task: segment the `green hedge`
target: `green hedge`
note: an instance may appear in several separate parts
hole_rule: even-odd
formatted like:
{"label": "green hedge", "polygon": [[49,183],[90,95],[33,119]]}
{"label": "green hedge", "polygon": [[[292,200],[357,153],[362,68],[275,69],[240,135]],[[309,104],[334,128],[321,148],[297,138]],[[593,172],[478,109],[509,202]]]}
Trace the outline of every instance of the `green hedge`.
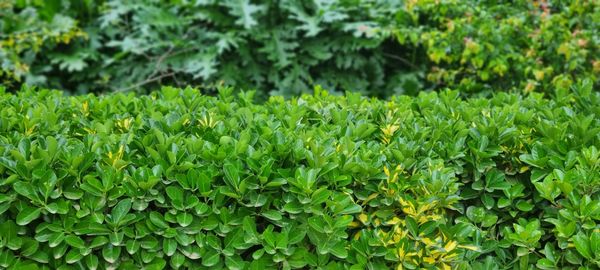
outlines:
{"label": "green hedge", "polygon": [[544,0],[540,1],[518,0],[509,2],[503,1],[466,1],[446,0],[440,1],[416,0],[406,2],[403,8],[397,11],[394,31],[398,41],[406,46],[418,46],[424,49],[426,57],[420,57],[429,60],[425,67],[427,80],[435,90],[446,87],[468,93],[514,90],[521,92],[551,92],[556,88],[568,88],[578,79],[585,77],[597,81],[600,74],[600,2],[592,0],[570,1]]}
{"label": "green hedge", "polygon": [[360,91],[371,96],[385,97],[397,94],[415,95],[423,89],[441,90],[447,87],[462,91],[462,95],[489,95],[495,91],[538,92],[552,93],[555,88],[568,88],[579,79],[586,77],[597,83],[600,73],[600,2],[595,0],[564,1],[554,0],[540,1],[520,0],[510,1],[411,0],[403,1],[344,0],[251,0],[204,0],[200,1],[112,0],[90,1],[66,0],[24,1],[0,1],[0,83],[15,88],[24,83],[81,93],[155,89],[161,85],[198,86],[206,93],[213,93],[216,85],[222,82],[240,89],[257,89],[261,98],[273,94],[292,96],[311,91],[313,85],[318,84],[332,91]]}
{"label": "green hedge", "polygon": [[409,269],[422,268],[461,269],[537,268],[546,269],[594,269],[600,260],[600,169],[600,95],[592,90],[590,82],[581,82],[569,92],[559,92],[552,101],[535,94],[524,96],[500,93],[489,99],[460,99],[458,92],[422,93],[417,97],[398,96],[386,101],[361,97],[357,94],[334,96],[316,87],[315,94],[287,100],[274,96],[263,104],[254,104],[251,92],[232,95],[232,89],[220,88],[218,97],[201,96],[196,88],[178,89],[168,87],[144,96],[117,94],[98,96],[66,96],[57,91],[24,89],[16,94],[0,93],[0,267],[10,269],[161,269],[165,268],[216,269]]}

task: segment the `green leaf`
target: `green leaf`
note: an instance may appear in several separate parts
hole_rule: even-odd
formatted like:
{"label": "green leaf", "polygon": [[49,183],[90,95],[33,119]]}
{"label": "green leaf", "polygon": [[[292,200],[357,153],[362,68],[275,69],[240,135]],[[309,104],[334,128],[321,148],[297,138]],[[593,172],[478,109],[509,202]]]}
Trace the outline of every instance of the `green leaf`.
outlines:
{"label": "green leaf", "polygon": [[202,257],[202,265],[207,267],[211,267],[214,266],[220,262],[220,258],[219,253],[213,250],[208,250]]}
{"label": "green leaf", "polygon": [[347,258],[348,254],[348,252],[345,246],[345,245],[344,241],[341,241],[337,243],[332,247],[331,246],[330,252],[335,256],[341,259],[343,259]]}
{"label": "green leaf", "polygon": [[164,240],[163,241],[163,252],[168,256],[173,256],[175,253],[177,249],[177,243],[175,239],[166,239]]}
{"label": "green leaf", "polygon": [[137,253],[139,250],[141,246],[141,242],[140,241],[136,239],[137,240],[127,240],[125,244],[125,248],[128,253],[132,255]]}
{"label": "green leaf", "polygon": [[225,257],[225,265],[226,265],[228,269],[237,270],[241,270],[245,269],[246,263],[238,256],[229,256]]}
{"label": "green leaf", "polygon": [[99,264],[99,260],[97,256],[93,254],[89,254],[91,255],[86,256],[84,260],[85,264],[88,269],[97,269]]}
{"label": "green leaf", "polygon": [[114,224],[119,225],[123,219],[127,214],[130,211],[132,203],[131,199],[126,199],[119,201],[116,206],[112,209],[111,213],[111,217]]}
{"label": "green leaf", "polygon": [[492,170],[486,174],[486,186],[485,188],[487,192],[492,192],[495,190],[508,190],[511,186],[506,180],[504,174],[498,170],[494,169]]}
{"label": "green leaf", "polygon": [[16,223],[21,226],[27,225],[28,224],[39,217],[41,213],[41,208],[24,207],[19,213],[16,218]]}
{"label": "green leaf", "polygon": [[482,224],[483,227],[489,227],[495,225],[496,225],[497,219],[498,221],[498,216],[493,214],[486,214],[481,224]]}
{"label": "green leaf", "polygon": [[108,244],[103,247],[102,252],[103,257],[105,261],[112,264],[116,262],[119,259],[121,251],[121,247]]}
{"label": "green leaf", "polygon": [[350,204],[342,210],[336,213],[336,214],[341,215],[356,214],[361,212],[362,211],[362,207],[360,205],[354,204]]}
{"label": "green leaf", "polygon": [[171,199],[173,207],[175,207],[175,209],[181,210],[185,209],[183,204],[184,200],[184,191],[180,188],[177,186],[169,185],[171,186],[166,187],[166,192],[169,198]]}
{"label": "green leaf", "polygon": [[56,232],[51,234],[48,240],[49,240],[49,244],[48,242],[49,247],[53,248],[58,246],[64,241],[65,237],[65,236],[64,232]]}
{"label": "green leaf", "polygon": [[65,237],[65,242],[71,246],[78,249],[83,249],[87,246],[85,246],[85,242],[80,238],[77,236],[73,235],[69,235]]}
{"label": "green leaf", "polygon": [[276,245],[276,238],[274,233],[273,232],[273,227],[272,225],[268,225],[270,226],[264,231],[262,235],[264,240],[266,244],[265,247],[274,248]]}
{"label": "green leaf", "polygon": [[18,227],[13,220],[8,220],[0,224],[0,234],[1,238],[0,240],[0,244],[4,245],[13,250],[16,250],[22,247],[23,241],[17,234]]}
{"label": "green leaf", "polygon": [[176,269],[180,267],[185,263],[186,257],[180,253],[178,252],[171,256],[171,260],[170,262],[172,267]]}
{"label": "green leaf", "polygon": [[69,264],[73,264],[80,261],[83,257],[83,256],[79,251],[75,249],[71,249],[67,254],[65,258],[65,261]]}
{"label": "green leaf", "polygon": [[218,70],[216,69],[218,64],[218,56],[214,50],[203,53],[198,53],[194,54],[187,59],[185,66],[185,72],[192,75],[194,79],[202,78],[206,80],[211,78]]}
{"label": "green leaf", "polygon": [[236,24],[244,26],[245,29],[249,29],[257,25],[257,21],[254,17],[254,14],[262,10],[262,6],[253,4],[248,0],[231,0],[222,2],[230,9],[230,13],[236,17],[237,17]]}
{"label": "green leaf", "polygon": [[289,243],[288,240],[289,239],[287,231],[285,231],[276,236],[276,241],[275,248],[280,249],[287,249]]}
{"label": "green leaf", "polygon": [[571,238],[578,252],[584,257],[591,260],[592,256],[590,244],[588,238],[584,234],[580,233],[579,233]]}
{"label": "green leaf", "polygon": [[15,182],[13,185],[14,190],[19,194],[31,200],[38,201],[39,199],[37,195],[35,187],[31,184],[26,182]]}
{"label": "green leaf", "polygon": [[201,193],[201,194],[205,194],[209,193],[212,189],[211,185],[212,181],[212,179],[207,175],[203,173],[199,173],[197,181],[198,181],[198,188]]}
{"label": "green leaf", "polygon": [[331,191],[327,190],[327,188],[325,187],[317,189],[315,192],[314,191],[311,197],[311,203],[314,204],[319,204],[324,202],[328,199],[331,194]]}
{"label": "green leaf", "polygon": [[545,270],[549,270],[556,269],[556,267],[554,263],[551,260],[544,258],[537,260],[536,266],[541,269]]}
{"label": "green leaf", "polygon": [[252,254],[252,257],[255,261],[259,259],[264,255],[265,251],[264,249],[260,249],[256,251]]}
{"label": "green leaf", "polygon": [[352,221],[353,219],[354,218],[350,215],[342,215],[344,216],[340,216],[335,219],[335,222],[333,226],[336,228],[344,229],[348,227]]}
{"label": "green leaf", "polygon": [[180,212],[179,214],[178,212],[176,219],[180,226],[185,227],[189,226],[192,223],[193,219],[193,215],[189,213],[185,212]]}
{"label": "green leaf", "polygon": [[269,219],[274,221],[278,221],[282,219],[282,215],[276,210],[267,210],[269,211],[262,212],[261,215]]}
{"label": "green leaf", "polygon": [[153,211],[149,213],[149,218],[153,225],[154,225],[162,229],[166,229],[170,227],[168,223],[164,221],[164,220],[163,216],[159,213],[155,211]]}
{"label": "green leaf", "polygon": [[286,204],[285,205],[282,210],[289,213],[293,214],[297,214],[303,212],[303,205],[300,203],[296,201],[293,201]]}
{"label": "green leaf", "polygon": [[600,232],[595,231],[593,232],[592,233],[590,239],[590,244],[591,250],[590,250],[592,254],[595,254],[596,258],[599,254],[600,256]]}
{"label": "green leaf", "polygon": [[234,189],[237,190],[239,189],[240,178],[239,173],[239,169],[233,164],[228,162],[223,165],[223,170],[225,174],[225,179],[227,184]]}
{"label": "green leaf", "polygon": [[484,205],[487,209],[492,209],[494,206],[495,202],[492,196],[488,193],[484,193],[481,198]]}
{"label": "green leaf", "polygon": [[527,212],[533,210],[534,206],[534,205],[528,202],[523,200],[519,200],[516,205],[517,209],[521,210],[519,211]]}
{"label": "green leaf", "polygon": [[12,265],[13,265],[13,261],[14,261],[16,257],[15,256],[11,251],[7,250],[0,250],[0,266],[3,267],[7,268]]}
{"label": "green leaf", "polygon": [[95,248],[100,247],[104,245],[109,242],[109,239],[107,237],[103,236],[96,236],[92,241],[89,246],[89,248]]}
{"label": "green leaf", "polygon": [[326,225],[325,222],[319,217],[311,217],[309,218],[308,219],[308,223],[312,229],[313,228],[316,231],[324,234]]}
{"label": "green leaf", "polygon": [[85,56],[81,53],[76,54],[53,54],[52,57],[51,63],[58,64],[59,68],[66,71],[70,72],[81,71],[88,66],[85,60]]}
{"label": "green leaf", "polygon": [[21,247],[21,254],[24,256],[28,257],[33,255],[38,251],[40,244],[39,246],[39,242],[33,239],[24,239],[22,243],[23,243]]}

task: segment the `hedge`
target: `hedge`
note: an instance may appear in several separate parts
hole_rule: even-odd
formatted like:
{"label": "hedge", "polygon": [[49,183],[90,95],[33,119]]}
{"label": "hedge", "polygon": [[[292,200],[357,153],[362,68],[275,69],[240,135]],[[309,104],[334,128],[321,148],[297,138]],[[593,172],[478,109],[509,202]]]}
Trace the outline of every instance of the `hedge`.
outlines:
{"label": "hedge", "polygon": [[360,91],[371,96],[385,97],[397,94],[415,95],[422,90],[442,90],[447,87],[462,91],[463,95],[489,95],[495,91],[536,92],[552,93],[554,88],[568,88],[579,79],[587,77],[599,85],[600,71],[600,2],[596,0],[561,1],[557,0],[475,1],[443,0],[380,1],[366,0],[287,0],[283,1],[249,0],[204,0],[200,1],[112,0],[88,1],[63,0],[28,1],[5,0],[0,2],[0,83],[17,89],[23,83],[66,90],[77,93],[155,89],[161,85],[195,86],[212,95],[221,81],[238,89],[258,89],[257,95],[264,98],[271,94],[290,96],[312,91],[312,85],[319,84],[332,91]]}
{"label": "hedge", "polygon": [[60,92],[29,88],[11,95],[0,89],[0,267],[8,269],[225,269],[409,269],[426,268],[457,269],[593,269],[600,266],[600,174],[600,96],[586,80],[567,92],[558,92],[553,100],[544,99],[541,94],[519,95],[498,92],[492,99],[461,99],[457,91],[423,92],[418,97],[396,96],[388,100],[370,99],[351,93],[339,97],[317,87],[314,94],[288,99],[273,97],[261,105],[253,102],[253,92],[232,94],[232,88],[220,88],[218,97],[202,96],[197,89],[165,87],[148,95],[123,94],[67,96]]}

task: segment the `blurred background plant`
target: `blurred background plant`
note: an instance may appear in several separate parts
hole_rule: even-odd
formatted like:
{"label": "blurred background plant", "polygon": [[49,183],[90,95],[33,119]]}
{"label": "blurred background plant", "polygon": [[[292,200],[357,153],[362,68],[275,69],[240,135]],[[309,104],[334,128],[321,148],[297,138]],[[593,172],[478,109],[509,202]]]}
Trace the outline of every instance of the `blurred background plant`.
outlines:
{"label": "blurred background plant", "polygon": [[259,97],[274,94],[289,96],[311,91],[316,83],[334,92],[349,90],[380,97],[396,94],[416,94],[419,90],[458,89],[465,95],[488,95],[494,91],[552,92],[556,88],[568,88],[577,78],[586,77],[596,83],[600,68],[599,36],[600,22],[600,3],[596,1],[516,1],[510,4],[493,1],[468,2],[451,0],[433,1],[312,0],[260,1],[240,0],[152,1],[0,0],[0,83],[16,89],[23,83],[69,90],[75,93],[156,89],[160,85],[197,86],[212,94],[217,84],[233,85],[240,89],[258,89]]}

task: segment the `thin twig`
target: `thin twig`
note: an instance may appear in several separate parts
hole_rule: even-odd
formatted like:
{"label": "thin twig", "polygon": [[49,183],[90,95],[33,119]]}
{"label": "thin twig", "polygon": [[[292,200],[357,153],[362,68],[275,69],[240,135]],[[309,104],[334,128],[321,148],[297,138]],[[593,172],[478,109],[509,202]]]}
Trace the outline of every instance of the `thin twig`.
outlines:
{"label": "thin twig", "polygon": [[151,78],[160,72],[159,67],[162,62],[171,57],[183,53],[196,49],[195,47],[186,48],[178,51],[174,51],[175,47],[171,46],[168,50],[168,51],[161,55],[157,60],[155,64],[153,73],[147,77]]}
{"label": "thin twig", "polygon": [[149,78],[154,76],[155,75],[159,72],[159,67],[162,62],[168,57],[169,57],[174,48],[175,47],[171,46],[166,53],[162,54],[158,59],[155,64],[154,71],[150,76],[148,76]]}
{"label": "thin twig", "polygon": [[176,78],[176,74],[174,73],[172,77],[173,77],[173,79],[175,82],[177,86],[181,86],[181,82]]}
{"label": "thin twig", "polygon": [[400,61],[407,65],[408,65],[413,68],[417,69],[418,67],[406,59],[403,58],[396,55],[391,54],[387,53],[383,53],[383,55]]}
{"label": "thin twig", "polygon": [[122,92],[127,91],[132,89],[137,88],[144,85],[161,79],[167,77],[172,76],[176,73],[172,72],[171,72],[169,73],[164,74],[151,78],[150,78],[140,82],[128,87],[122,88],[115,91],[118,92]]}

